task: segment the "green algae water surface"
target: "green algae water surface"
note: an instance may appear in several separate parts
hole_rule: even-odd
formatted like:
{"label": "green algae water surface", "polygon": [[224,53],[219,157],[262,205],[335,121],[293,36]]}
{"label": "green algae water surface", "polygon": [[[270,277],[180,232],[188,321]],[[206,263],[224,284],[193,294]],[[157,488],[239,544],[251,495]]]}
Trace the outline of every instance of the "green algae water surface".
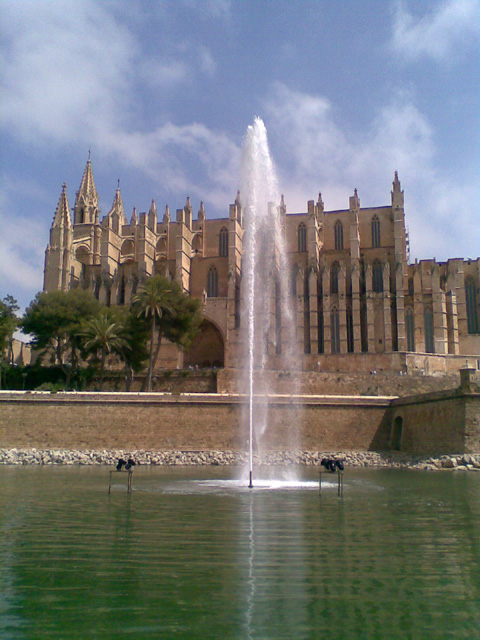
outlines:
{"label": "green algae water surface", "polygon": [[358,638],[362,639],[473,638],[480,636],[480,473],[436,473],[389,470],[345,470],[344,499],[338,499],[335,478],[324,481],[320,498],[316,472],[305,467],[300,483],[261,483],[251,491],[233,479],[233,470],[222,468],[135,468],[132,494],[126,494],[126,474],[114,474],[112,492],[108,495],[108,470],[101,467],[0,467],[0,639],[174,638],[203,639]]}

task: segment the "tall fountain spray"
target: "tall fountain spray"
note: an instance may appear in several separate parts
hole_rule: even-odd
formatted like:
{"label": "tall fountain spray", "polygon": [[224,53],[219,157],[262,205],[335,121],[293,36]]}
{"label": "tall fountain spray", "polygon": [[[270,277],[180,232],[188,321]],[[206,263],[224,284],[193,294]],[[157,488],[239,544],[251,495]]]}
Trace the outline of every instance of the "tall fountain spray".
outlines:
{"label": "tall fountain spray", "polygon": [[[242,192],[245,204],[244,214],[243,269],[244,278],[242,295],[243,301],[242,326],[247,328],[246,381],[248,401],[249,441],[249,487],[253,486],[254,441],[258,450],[261,445],[261,438],[268,426],[268,404],[269,392],[267,376],[263,375],[274,359],[282,358],[283,369],[295,369],[295,326],[294,303],[292,299],[285,241],[285,210],[280,200],[276,176],[269,150],[265,125],[260,118],[255,118],[253,125],[248,127],[245,139],[242,162]],[[255,402],[258,393],[262,393],[262,402]]]}

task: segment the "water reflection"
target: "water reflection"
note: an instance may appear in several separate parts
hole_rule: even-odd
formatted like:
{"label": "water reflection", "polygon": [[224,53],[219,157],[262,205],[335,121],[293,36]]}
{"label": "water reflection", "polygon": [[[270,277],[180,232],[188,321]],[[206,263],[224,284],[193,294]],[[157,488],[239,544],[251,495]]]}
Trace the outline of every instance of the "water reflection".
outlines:
{"label": "water reflection", "polygon": [[328,638],[475,638],[480,627],[480,474],[432,474],[380,471],[346,471],[344,500],[338,500],[336,480],[324,485],[319,498],[317,477],[306,470],[300,485],[273,486],[268,479],[253,491],[241,485],[223,469],[136,469],[132,494],[119,481],[107,496],[108,474],[100,468],[0,468],[2,495],[0,518],[0,638],[114,638],[134,634],[143,638],[313,638],[328,630]]}

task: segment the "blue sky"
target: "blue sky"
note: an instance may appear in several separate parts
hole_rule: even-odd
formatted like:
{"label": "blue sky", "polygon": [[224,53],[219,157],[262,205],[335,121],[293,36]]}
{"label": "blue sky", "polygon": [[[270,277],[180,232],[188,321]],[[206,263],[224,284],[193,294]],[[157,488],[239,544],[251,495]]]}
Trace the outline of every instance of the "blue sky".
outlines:
{"label": "blue sky", "polygon": [[152,197],[161,213],[167,203],[172,211],[183,206],[189,195],[196,210],[203,199],[208,217],[226,217],[240,183],[239,166],[244,132],[257,114],[265,121],[279,182],[289,212],[300,212],[321,191],[327,210],[348,207],[348,198],[357,187],[362,206],[389,205],[393,173],[397,169],[404,189],[412,259],[480,256],[480,169],[479,165],[480,7],[478,0],[392,1],[230,0],[112,1],[3,0],[0,6],[2,41],[0,112],[1,139],[0,246],[0,298],[11,292],[24,307],[42,287],[44,250],[63,181],[67,183],[69,202],[72,207],[90,149],[102,213],[108,214],[119,178],[126,213],[148,210]]}

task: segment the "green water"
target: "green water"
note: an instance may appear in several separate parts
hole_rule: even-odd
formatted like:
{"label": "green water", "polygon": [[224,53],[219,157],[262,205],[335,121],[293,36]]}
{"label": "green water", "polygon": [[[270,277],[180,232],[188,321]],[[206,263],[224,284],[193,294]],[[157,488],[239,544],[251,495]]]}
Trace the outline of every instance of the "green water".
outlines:
{"label": "green water", "polygon": [[384,470],[346,470],[343,501],[338,499],[335,481],[326,482],[319,498],[314,470],[306,468],[299,486],[248,489],[232,481],[229,468],[136,468],[131,495],[126,493],[126,474],[115,474],[112,493],[108,496],[108,472],[100,467],[0,467],[0,639],[142,638],[256,639],[303,638],[353,639],[480,638],[480,473],[436,473]]}

